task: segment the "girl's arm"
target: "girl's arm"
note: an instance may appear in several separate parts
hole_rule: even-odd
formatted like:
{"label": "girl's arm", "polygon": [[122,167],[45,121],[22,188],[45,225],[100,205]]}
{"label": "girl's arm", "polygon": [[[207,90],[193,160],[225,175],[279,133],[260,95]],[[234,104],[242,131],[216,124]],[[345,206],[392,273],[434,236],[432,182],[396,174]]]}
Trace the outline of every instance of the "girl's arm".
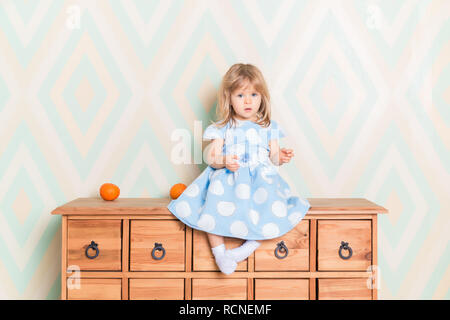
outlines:
{"label": "girl's arm", "polygon": [[290,161],[294,154],[292,149],[279,148],[279,144],[277,140],[270,140],[269,143],[269,150],[270,148],[269,157],[270,159],[273,164],[279,166]]}
{"label": "girl's arm", "polygon": [[224,139],[221,139],[217,138],[219,139],[214,139],[205,149],[206,156],[205,157],[205,162],[210,166],[216,169],[222,168],[225,167],[225,157],[222,153],[224,141]]}
{"label": "girl's arm", "polygon": [[238,157],[237,155],[223,155],[222,151],[223,149],[224,139],[218,139],[220,138],[212,140],[214,141],[208,145],[205,150],[206,154],[205,158],[205,162],[210,166],[216,169],[224,168],[225,167],[231,171],[234,172],[238,170],[240,166],[237,161]]}
{"label": "girl's arm", "polygon": [[270,149],[269,153],[269,157],[271,161],[274,165],[280,165],[279,160],[279,145],[277,140],[273,140],[269,141],[269,149]]}

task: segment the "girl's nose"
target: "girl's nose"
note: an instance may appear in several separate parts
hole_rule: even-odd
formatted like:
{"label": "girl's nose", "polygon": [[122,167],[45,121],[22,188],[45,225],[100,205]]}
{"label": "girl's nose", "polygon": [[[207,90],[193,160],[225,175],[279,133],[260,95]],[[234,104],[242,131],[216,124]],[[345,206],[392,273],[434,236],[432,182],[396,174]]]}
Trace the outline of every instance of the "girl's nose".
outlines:
{"label": "girl's nose", "polygon": [[251,102],[251,97],[249,96],[245,96],[244,103],[245,103],[247,104]]}

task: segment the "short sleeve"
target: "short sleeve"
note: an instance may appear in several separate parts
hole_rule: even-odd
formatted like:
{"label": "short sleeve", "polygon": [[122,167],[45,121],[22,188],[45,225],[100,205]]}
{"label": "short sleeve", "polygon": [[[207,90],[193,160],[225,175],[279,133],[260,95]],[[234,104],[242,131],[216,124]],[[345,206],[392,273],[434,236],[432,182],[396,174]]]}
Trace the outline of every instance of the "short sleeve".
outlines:
{"label": "short sleeve", "polygon": [[223,139],[225,138],[225,134],[226,128],[225,126],[221,128],[218,127],[213,124],[209,125],[204,132],[203,136],[203,140]]}
{"label": "short sleeve", "polygon": [[271,124],[268,129],[268,141],[276,139],[280,139],[286,136],[286,135],[283,129],[279,126],[277,122],[273,120],[271,120]]}

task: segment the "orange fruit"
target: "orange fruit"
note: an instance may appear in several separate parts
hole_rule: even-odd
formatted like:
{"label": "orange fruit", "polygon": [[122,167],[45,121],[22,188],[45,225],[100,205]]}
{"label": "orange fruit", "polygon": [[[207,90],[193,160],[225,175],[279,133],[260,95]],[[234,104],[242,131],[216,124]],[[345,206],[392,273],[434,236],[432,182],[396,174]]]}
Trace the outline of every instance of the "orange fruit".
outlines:
{"label": "orange fruit", "polygon": [[105,200],[111,201],[116,199],[120,194],[120,190],[119,187],[111,183],[104,183],[100,188],[100,196]]}
{"label": "orange fruit", "polygon": [[171,189],[170,190],[170,197],[173,199],[177,199],[184,191],[187,187],[186,185],[182,183],[178,183],[178,184],[173,185]]}

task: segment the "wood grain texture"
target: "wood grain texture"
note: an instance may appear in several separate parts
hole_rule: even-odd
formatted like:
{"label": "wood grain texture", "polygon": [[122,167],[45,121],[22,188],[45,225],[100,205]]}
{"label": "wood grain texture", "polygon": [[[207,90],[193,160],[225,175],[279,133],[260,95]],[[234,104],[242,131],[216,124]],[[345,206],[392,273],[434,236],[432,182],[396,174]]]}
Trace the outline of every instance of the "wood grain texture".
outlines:
{"label": "wood grain texture", "polygon": [[[74,266],[80,270],[103,271],[120,271],[122,266],[121,261],[122,232],[121,228],[122,220],[68,220],[67,232],[68,240],[67,246],[68,268]],[[86,251],[92,240],[98,245],[99,254],[96,258],[91,259],[86,256]],[[95,251],[88,248],[88,254],[94,257]]]}
{"label": "wood grain texture", "polygon": [[67,300],[67,285],[66,287],[67,281],[67,228],[67,217],[63,215],[62,220],[62,227],[61,234],[62,240],[61,238],[62,244],[61,265],[62,270],[61,271],[61,300]]}
{"label": "wood grain texture", "polygon": [[106,201],[99,197],[93,198],[79,198],[69,202],[59,207],[52,211],[52,214],[73,215],[112,214],[110,215],[128,215],[153,214],[172,215],[167,207],[170,201],[168,198],[118,198],[112,201]]}
{"label": "wood grain texture", "polygon": [[[124,219],[122,225],[122,265],[123,271],[128,271],[129,269],[129,238],[130,222],[128,219]],[[129,291],[128,278],[124,276],[123,275],[122,282],[122,299],[124,300],[128,300],[129,296]]]}
{"label": "wood grain texture", "polygon": [[247,300],[247,279],[192,279],[192,300]]}
{"label": "wood grain texture", "polygon": [[129,279],[129,292],[130,300],[184,300],[184,279]]}
{"label": "wood grain texture", "polygon": [[[101,198],[79,198],[58,207],[51,214],[72,215],[90,215],[94,214],[113,215],[152,215],[173,216],[166,206],[172,201],[168,198],[119,198],[113,201],[106,201]],[[311,205],[307,214],[350,214],[354,213],[359,214],[387,213],[388,210],[366,199],[360,198],[307,198]]]}
{"label": "wood grain texture", "polygon": [[[255,271],[309,271],[309,221],[303,220],[293,229],[281,237],[262,241],[260,247],[255,252]],[[288,253],[286,257],[282,259],[277,258],[275,255],[275,249],[282,240],[288,249]],[[280,252],[279,255],[284,257],[284,253]]]}
{"label": "wood grain texture", "polygon": [[309,279],[255,279],[255,300],[309,300]]}
{"label": "wood grain texture", "polygon": [[[310,262],[309,260],[310,266],[310,272],[316,272],[317,268],[317,221],[316,219],[312,219],[311,221],[310,219]],[[316,300],[316,279],[314,278],[310,278],[309,284],[310,288],[309,296],[311,300]]]}
{"label": "wood grain texture", "polygon": [[372,202],[366,199],[362,198],[307,198],[311,205],[311,208],[309,209],[309,213],[314,214],[321,212],[326,213],[327,211],[334,212],[338,212],[341,214],[347,214],[351,212],[368,213],[388,213],[387,209]]}
{"label": "wood grain texture", "polygon": [[79,288],[73,288],[69,287],[67,291],[67,295],[69,300],[122,300],[121,291],[122,279],[80,279],[80,284]]}
{"label": "wood grain texture", "polygon": [[[230,275],[224,275],[217,268],[205,233],[187,227],[167,210],[168,199],[122,199],[110,202],[92,198],[79,198],[54,210],[53,214],[62,214],[62,269],[61,299],[202,299],[206,300],[257,299],[377,299],[376,277],[377,251],[377,215],[383,208],[362,199],[309,199],[313,206],[301,222],[290,232],[276,239],[262,241],[262,245],[250,257],[239,264],[237,271]],[[100,254],[97,259],[88,259],[85,255],[85,249],[92,239],[99,244]],[[338,252],[341,240],[348,242],[353,251],[352,259],[344,260],[340,258]],[[290,251],[286,259],[277,259],[273,253],[279,241],[284,241]],[[156,243],[162,243],[167,255],[161,260],[154,260],[150,255]],[[241,245],[245,241],[240,239],[224,238],[227,249]],[[72,284],[81,278],[82,289],[73,289]],[[71,273],[70,266],[81,267],[81,272]],[[375,266],[374,270],[369,269],[371,264]]]}
{"label": "wood grain texture", "polygon": [[[179,221],[151,220],[135,220],[131,221],[130,240],[130,271],[185,271],[185,225]],[[160,260],[152,258],[152,252],[157,243],[161,244],[165,251],[164,257]],[[157,258],[162,257],[162,251],[154,251]]]}
{"label": "wood grain texture", "polygon": [[[185,261],[186,261],[185,270],[187,272],[191,272],[193,267],[193,229],[187,226],[186,225],[185,237],[186,247],[185,245],[186,250],[186,254]],[[191,280],[187,278],[185,278],[185,299],[187,300],[191,300],[192,287],[191,286]]]}
{"label": "wood grain texture", "polygon": [[346,272],[342,271],[336,272],[280,272],[276,271],[268,272],[235,272],[229,275],[226,275],[220,272],[213,272],[207,271],[203,272],[197,271],[193,272],[175,271],[162,271],[118,272],[94,272],[87,271],[79,273],[81,278],[111,278],[124,276],[130,278],[162,278],[171,279],[184,277],[188,279],[193,278],[212,278],[216,279],[239,278],[300,278],[361,278],[365,277],[368,278],[372,276],[372,272],[350,271]]}
{"label": "wood grain texture", "polygon": [[372,294],[372,299],[377,301],[378,297],[379,281],[380,281],[379,277],[378,268],[378,254],[377,243],[378,245],[377,236],[377,216],[375,215],[372,220],[372,271],[373,275],[372,276],[372,285],[373,289]]}
{"label": "wood grain texture", "polygon": [[372,300],[372,290],[368,289],[367,283],[368,279],[365,278],[361,279],[318,279],[318,299],[321,300]]}
{"label": "wood grain texture", "polygon": [[[366,271],[371,264],[372,258],[372,246],[371,242],[372,234],[370,220],[320,220],[318,223],[318,240],[317,247],[318,271]],[[339,251],[342,241],[347,242],[353,253],[349,259],[342,259],[339,255]],[[349,255],[349,250],[340,251],[345,258]]]}

